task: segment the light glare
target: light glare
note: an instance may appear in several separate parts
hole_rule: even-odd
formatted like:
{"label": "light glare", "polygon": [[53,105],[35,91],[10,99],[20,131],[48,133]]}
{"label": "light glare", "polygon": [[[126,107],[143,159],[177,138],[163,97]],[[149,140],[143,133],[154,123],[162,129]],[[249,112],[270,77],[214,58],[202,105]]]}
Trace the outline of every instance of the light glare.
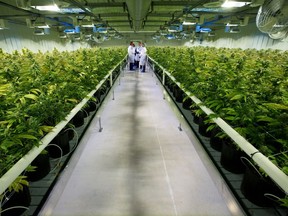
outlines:
{"label": "light glare", "polygon": [[238,7],[242,7],[251,3],[252,2],[245,2],[231,1],[226,1],[220,6],[223,7],[227,8]]}

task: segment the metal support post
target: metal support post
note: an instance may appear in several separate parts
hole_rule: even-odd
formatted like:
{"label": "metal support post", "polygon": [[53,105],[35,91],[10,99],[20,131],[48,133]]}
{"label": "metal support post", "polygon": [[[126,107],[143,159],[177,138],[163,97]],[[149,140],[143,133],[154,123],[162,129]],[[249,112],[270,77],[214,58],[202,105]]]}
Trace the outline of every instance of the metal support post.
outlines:
{"label": "metal support post", "polygon": [[110,87],[112,87],[113,83],[113,79],[112,72],[110,74]]}
{"label": "metal support post", "polygon": [[101,123],[101,117],[99,117],[99,132],[102,132],[103,129]]}

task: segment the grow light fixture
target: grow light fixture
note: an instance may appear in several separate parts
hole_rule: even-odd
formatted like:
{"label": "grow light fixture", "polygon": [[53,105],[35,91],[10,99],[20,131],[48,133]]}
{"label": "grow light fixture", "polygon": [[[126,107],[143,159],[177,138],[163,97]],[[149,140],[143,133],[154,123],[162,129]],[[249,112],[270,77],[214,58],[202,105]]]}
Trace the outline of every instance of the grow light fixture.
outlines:
{"label": "grow light fixture", "polygon": [[164,36],[169,40],[174,39],[175,39],[175,36],[172,34],[168,34]]}
{"label": "grow light fixture", "polygon": [[168,32],[173,33],[183,31],[183,26],[181,25],[171,25],[170,27],[169,25]]}
{"label": "grow light fixture", "polygon": [[59,7],[55,4],[53,5],[38,6],[30,6],[33,8],[40,11],[51,11],[58,12],[60,11]]}
{"label": "grow light fixture", "polygon": [[234,25],[230,26],[232,25],[226,25],[225,28],[225,32],[228,33],[239,33],[240,31],[239,25],[233,26]]}
{"label": "grow light fixture", "polygon": [[50,28],[48,24],[45,21],[45,19],[38,18],[34,20],[30,19],[26,19],[26,23],[29,28]]}
{"label": "grow light fixture", "polygon": [[232,23],[227,23],[226,26],[230,26],[230,27],[234,26],[238,26],[240,24]]}
{"label": "grow light fixture", "polygon": [[49,25],[48,25],[44,23],[44,24],[35,25],[35,27],[40,28],[50,28]]}
{"label": "grow light fixture", "polygon": [[82,20],[78,20],[80,26],[86,28],[93,28],[94,26],[94,25],[93,21],[89,20],[88,20],[80,19]]}
{"label": "grow light fixture", "polygon": [[65,29],[63,32],[67,34],[75,34],[76,33],[75,29]]}
{"label": "grow light fixture", "polygon": [[210,28],[201,28],[200,31],[202,33],[208,33],[212,31]]}
{"label": "grow light fixture", "polygon": [[35,34],[33,35],[45,35],[50,34],[50,29],[44,28],[35,28],[33,33]]}
{"label": "grow light fixture", "polygon": [[226,8],[241,7],[251,4],[251,2],[243,1],[233,1],[227,0],[220,6]]}
{"label": "grow light fixture", "polygon": [[84,14],[85,14],[85,10],[91,12],[92,12],[91,9],[92,8],[86,7],[82,8],[84,9],[77,7],[63,6],[62,5],[59,9],[60,12],[62,13],[79,14],[77,15]]}
{"label": "grow light fixture", "polygon": [[197,23],[195,22],[189,21],[185,21],[181,24],[184,25],[195,25]]}

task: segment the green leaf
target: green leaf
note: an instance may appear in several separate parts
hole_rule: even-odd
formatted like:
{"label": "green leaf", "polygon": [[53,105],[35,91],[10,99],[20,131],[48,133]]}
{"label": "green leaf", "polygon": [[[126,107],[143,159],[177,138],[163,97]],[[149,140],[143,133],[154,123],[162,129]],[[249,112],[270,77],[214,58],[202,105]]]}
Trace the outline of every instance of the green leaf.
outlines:
{"label": "green leaf", "polygon": [[52,131],[54,127],[52,126],[42,125],[44,126],[40,126],[39,129],[45,132],[51,132]]}
{"label": "green leaf", "polygon": [[28,98],[36,101],[38,97],[37,95],[33,94],[27,94],[23,96],[26,98]]}
{"label": "green leaf", "polygon": [[0,121],[0,125],[4,125],[9,123],[9,121]]}
{"label": "green leaf", "polygon": [[6,93],[8,90],[10,86],[10,84],[3,84],[5,85],[1,84],[0,89],[0,97],[2,95],[6,95]]}
{"label": "green leaf", "polygon": [[19,134],[15,136],[16,138],[23,139],[38,140],[38,138],[32,135],[28,134]]}
{"label": "green leaf", "polygon": [[272,122],[276,121],[272,118],[267,116],[258,116],[257,119],[258,117],[258,121],[267,122]]}
{"label": "green leaf", "polygon": [[42,93],[40,89],[31,89],[30,92],[31,92],[35,95],[38,95]]}
{"label": "green leaf", "polygon": [[16,192],[18,192],[23,190],[23,186],[26,185],[24,186],[29,186],[29,182],[25,179],[28,177],[24,176],[18,176],[14,181],[9,187],[8,189],[10,192],[14,190]]}
{"label": "green leaf", "polygon": [[229,100],[238,100],[242,98],[243,98],[244,95],[240,94],[234,96]]}
{"label": "green leaf", "polygon": [[79,100],[75,99],[71,98],[73,99],[66,99],[66,102],[69,102],[78,103],[78,101]]}
{"label": "green leaf", "polygon": [[288,110],[288,106],[282,104],[272,103],[266,103],[262,104],[270,108],[278,110]]}

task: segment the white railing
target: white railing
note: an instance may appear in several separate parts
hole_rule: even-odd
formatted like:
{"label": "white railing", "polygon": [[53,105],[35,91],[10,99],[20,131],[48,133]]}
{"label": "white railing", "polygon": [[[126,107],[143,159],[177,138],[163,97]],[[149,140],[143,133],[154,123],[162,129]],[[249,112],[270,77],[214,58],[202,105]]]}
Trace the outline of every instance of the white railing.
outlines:
{"label": "white railing", "polygon": [[[271,179],[288,195],[288,176],[283,172],[273,163],[264,155],[243,137],[228,124],[222,119],[218,117],[212,119],[231,139],[260,167],[264,170]],[[210,109],[203,105],[202,101],[201,101],[190,92],[182,90],[194,101],[192,102],[196,103],[203,111],[208,115],[215,113]],[[180,83],[175,81],[177,80],[156,61],[149,57],[150,61],[151,60],[159,66],[163,72],[162,83],[165,84],[165,76],[167,76],[173,81],[180,87]]]}

